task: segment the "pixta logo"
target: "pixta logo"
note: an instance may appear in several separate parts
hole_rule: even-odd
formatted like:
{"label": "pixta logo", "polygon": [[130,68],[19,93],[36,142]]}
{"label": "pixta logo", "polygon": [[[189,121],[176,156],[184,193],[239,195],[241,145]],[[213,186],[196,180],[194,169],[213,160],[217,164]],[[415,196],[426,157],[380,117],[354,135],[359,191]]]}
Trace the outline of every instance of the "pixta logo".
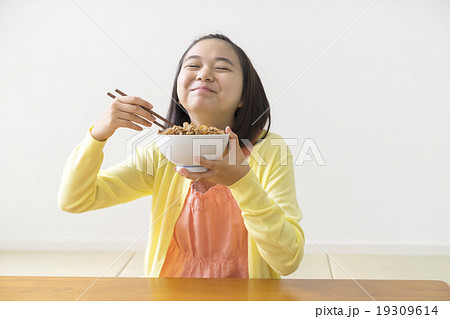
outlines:
{"label": "pixta logo", "polygon": [[[251,151],[251,160],[256,162],[260,166],[268,166],[274,159],[282,166],[290,165],[297,166],[302,166],[306,162],[312,162],[318,166],[326,166],[325,161],[318,147],[313,138],[305,138],[301,145],[298,138],[270,138],[260,140],[257,147],[252,145],[249,140],[242,140],[244,146]],[[134,168],[147,174],[153,175],[154,170],[170,163],[167,158],[176,158],[180,149],[170,149],[171,145],[166,145],[163,141],[163,135],[158,134],[157,130],[150,128],[145,128],[131,137],[127,141],[127,159],[126,163],[127,167]],[[209,151],[212,157],[222,161],[223,156],[218,156],[217,151],[223,149],[222,140],[211,139],[210,147],[213,147]],[[236,154],[236,143],[229,143],[227,151],[228,165],[242,165],[245,161],[241,163],[237,161],[236,156],[230,156],[230,154]],[[204,154],[204,143],[199,135],[199,141],[193,141],[191,147],[193,156],[197,156],[201,153]],[[274,152],[260,152],[264,147],[263,143],[269,143]],[[166,157],[158,155],[159,148],[164,148],[164,153]],[[159,162],[155,163],[154,158],[159,158]],[[204,156],[206,159],[210,156]],[[187,152],[185,148],[183,152]]]}

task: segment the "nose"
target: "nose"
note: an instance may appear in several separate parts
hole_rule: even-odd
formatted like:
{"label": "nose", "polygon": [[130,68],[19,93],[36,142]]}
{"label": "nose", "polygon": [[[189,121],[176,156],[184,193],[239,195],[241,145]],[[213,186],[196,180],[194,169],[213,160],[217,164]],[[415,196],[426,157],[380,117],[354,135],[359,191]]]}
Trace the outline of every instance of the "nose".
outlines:
{"label": "nose", "polygon": [[210,82],[214,79],[212,74],[209,69],[210,68],[205,67],[201,69],[200,69],[197,74],[196,79],[197,80],[205,82]]}

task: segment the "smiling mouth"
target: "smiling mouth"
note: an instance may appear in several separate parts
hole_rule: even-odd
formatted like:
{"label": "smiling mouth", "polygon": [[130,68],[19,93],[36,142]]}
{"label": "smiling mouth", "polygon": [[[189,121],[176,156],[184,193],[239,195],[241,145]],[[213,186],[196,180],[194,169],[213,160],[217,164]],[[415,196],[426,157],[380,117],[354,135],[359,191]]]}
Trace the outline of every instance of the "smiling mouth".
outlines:
{"label": "smiling mouth", "polygon": [[205,88],[197,88],[199,89],[195,89],[192,91],[201,92],[209,92],[213,93],[214,92],[210,90]]}
{"label": "smiling mouth", "polygon": [[215,92],[205,87],[198,87],[194,89],[191,91],[200,92],[208,92],[215,93]]}

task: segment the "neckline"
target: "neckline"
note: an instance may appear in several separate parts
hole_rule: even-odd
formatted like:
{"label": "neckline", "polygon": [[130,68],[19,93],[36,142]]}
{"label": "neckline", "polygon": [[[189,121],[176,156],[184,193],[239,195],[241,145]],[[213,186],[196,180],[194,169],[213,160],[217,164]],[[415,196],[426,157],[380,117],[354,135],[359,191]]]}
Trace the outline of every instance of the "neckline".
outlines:
{"label": "neckline", "polygon": [[[202,183],[198,183],[200,184],[196,186],[198,187],[194,187],[194,180],[192,180],[190,184],[190,188],[194,194],[200,197],[203,197],[213,193],[214,192],[218,189],[222,188],[222,186],[225,187],[227,187],[221,184],[219,184],[213,185],[213,186],[206,190],[206,189]],[[203,192],[197,189],[199,188],[205,190],[204,192]]]}

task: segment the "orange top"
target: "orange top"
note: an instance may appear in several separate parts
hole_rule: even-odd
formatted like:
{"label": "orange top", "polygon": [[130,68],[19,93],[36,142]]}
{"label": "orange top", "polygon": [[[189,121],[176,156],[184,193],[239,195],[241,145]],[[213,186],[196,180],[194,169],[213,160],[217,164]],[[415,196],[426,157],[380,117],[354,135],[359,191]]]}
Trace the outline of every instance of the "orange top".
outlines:
{"label": "orange top", "polygon": [[[248,271],[248,233],[243,221],[242,213],[229,188],[221,184],[217,184],[207,190],[200,181],[192,181],[182,210],[175,226],[174,232],[159,277],[191,277],[214,278],[249,278]],[[257,139],[256,137],[254,141],[247,149],[244,145],[241,149],[245,157],[248,158]]]}
{"label": "orange top", "polygon": [[240,209],[227,186],[216,184],[207,191],[201,183],[192,181],[184,206],[175,226],[174,233],[166,255],[165,261],[160,273],[159,277],[191,277],[214,278],[248,278],[247,231],[243,222]]}

